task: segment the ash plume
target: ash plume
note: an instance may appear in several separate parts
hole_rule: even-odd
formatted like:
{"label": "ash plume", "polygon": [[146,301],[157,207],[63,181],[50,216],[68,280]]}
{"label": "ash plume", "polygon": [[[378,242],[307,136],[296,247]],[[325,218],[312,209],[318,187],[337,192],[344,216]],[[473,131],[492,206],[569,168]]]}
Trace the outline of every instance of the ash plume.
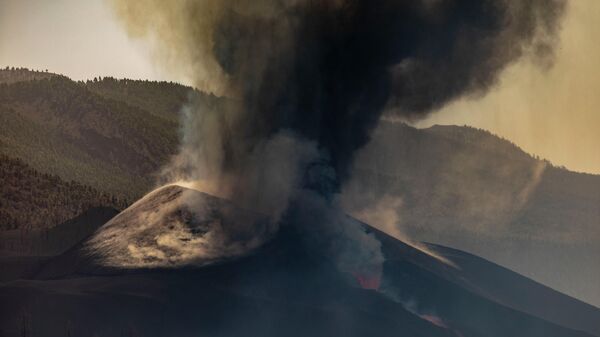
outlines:
{"label": "ash plume", "polygon": [[[184,112],[185,117],[182,150],[168,169],[169,180],[194,180],[203,189],[228,198],[244,206],[263,211],[277,220],[290,204],[317,210],[295,192],[303,190],[325,203],[332,203],[348,175],[355,151],[364,145],[382,115],[404,119],[421,118],[451,101],[466,95],[483,95],[496,83],[501,70],[524,55],[532,56],[542,66],[549,66],[561,18],[566,6],[565,0],[380,0],[265,0],[245,1],[223,0],[140,1],[112,0],[112,5],[132,36],[148,38],[157,46],[157,55],[171,69],[186,75],[197,88],[226,98],[191,100]],[[357,242],[364,241],[349,230],[342,233]],[[376,256],[369,253],[360,256]]]}
{"label": "ash plume", "polygon": [[354,151],[368,141],[370,132],[383,112],[397,117],[418,118],[463,95],[482,95],[494,85],[502,69],[526,53],[547,64],[551,58],[561,16],[565,8],[565,0],[465,0],[461,1],[443,0],[399,1],[333,0],[314,1],[302,0],[267,0],[247,1],[215,0],[166,2],[157,0],[131,1],[113,0],[114,7],[133,35],[154,37],[166,59],[190,77],[199,88],[235,98],[235,102],[228,112],[220,111],[216,128],[220,153],[220,171],[237,174],[255,147],[281,130],[292,130],[304,139],[316,142],[336,174],[336,184],[344,180]]}

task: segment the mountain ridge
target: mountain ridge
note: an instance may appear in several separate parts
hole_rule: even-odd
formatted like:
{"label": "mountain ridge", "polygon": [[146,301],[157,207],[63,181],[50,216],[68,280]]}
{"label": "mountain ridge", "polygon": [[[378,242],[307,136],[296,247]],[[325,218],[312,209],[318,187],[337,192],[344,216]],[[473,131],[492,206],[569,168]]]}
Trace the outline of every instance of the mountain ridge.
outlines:
{"label": "mountain ridge", "polygon": [[[372,140],[357,155],[350,179],[343,187],[341,198],[346,210],[355,215],[362,215],[379,228],[422,241],[433,242],[470,251],[582,299],[600,305],[600,289],[594,289],[593,281],[600,278],[600,271],[593,267],[594,259],[600,257],[600,249],[594,244],[599,238],[600,200],[600,176],[570,172],[522,151],[519,147],[488,132],[469,127],[441,126],[419,129],[397,122],[382,121],[372,135]],[[58,175],[64,181],[74,181],[125,200],[135,200],[153,188],[159,172],[178,148],[178,115],[189,99],[217,99],[181,85],[162,82],[104,79],[76,83],[63,76],[36,72],[43,77],[31,79],[21,73],[22,82],[0,84],[0,153],[19,160],[42,174]]]}

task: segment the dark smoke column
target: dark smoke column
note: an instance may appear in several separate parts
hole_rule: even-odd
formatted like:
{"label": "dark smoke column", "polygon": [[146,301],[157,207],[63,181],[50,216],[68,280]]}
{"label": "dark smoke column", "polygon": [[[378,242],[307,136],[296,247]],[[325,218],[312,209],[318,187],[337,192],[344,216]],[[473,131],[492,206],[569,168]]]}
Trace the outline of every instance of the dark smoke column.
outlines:
{"label": "dark smoke column", "polygon": [[[284,129],[293,130],[303,137],[316,142],[333,168],[338,182],[345,180],[354,151],[368,141],[369,133],[384,112],[405,118],[419,118],[461,95],[485,93],[496,81],[503,68],[526,53],[530,53],[543,62],[550,57],[559,18],[564,8],[564,1],[545,0],[523,1],[482,0],[446,1],[366,1],[297,1],[291,6],[284,2],[271,2],[271,7],[278,15],[267,17],[237,10],[235,4],[225,5],[226,9],[215,27],[213,51],[219,63],[232,80],[243,102],[243,111],[235,129],[239,139],[234,139],[231,146],[238,147],[240,143],[255,142]],[[278,35],[285,30],[285,41]],[[231,165],[238,165],[233,157]]]}
{"label": "dark smoke column", "polygon": [[[219,167],[230,175],[241,175],[255,146],[282,130],[288,130],[305,139],[315,142],[325,158],[317,165],[324,176],[315,178],[313,173],[305,184],[329,193],[321,183],[329,180],[334,191],[345,178],[354,152],[368,141],[370,132],[383,113],[405,118],[420,118],[462,95],[483,95],[495,84],[502,69],[527,53],[544,65],[550,64],[560,20],[565,9],[565,0],[287,0],[261,0],[249,1],[215,0],[178,1],[167,4],[158,0],[135,1],[113,0],[116,10],[125,20],[134,35],[154,35],[164,46],[165,54],[193,78],[197,85],[235,98],[236,103],[216,124],[219,140],[213,145],[220,147]],[[322,166],[331,166],[331,173]]]}
{"label": "dark smoke column", "polygon": [[[269,215],[274,225],[268,232],[242,227],[244,233],[257,232],[253,240],[261,243],[277,230],[280,218],[300,228],[313,250],[323,250],[325,256],[332,256],[341,272],[379,279],[383,257],[379,242],[356,221],[346,217],[335,206],[335,195],[346,178],[355,151],[367,142],[371,131],[383,114],[408,119],[419,118],[464,95],[483,95],[493,86],[503,68],[527,54],[543,66],[549,67],[561,17],[565,9],[565,0],[419,0],[186,0],[174,1],[152,0],[112,0],[117,14],[123,18],[132,36],[147,37],[158,42],[158,53],[172,70],[187,74],[199,88],[228,98],[192,100],[184,110],[182,149],[166,172],[171,181],[181,179],[197,183],[203,190],[232,200],[235,204]],[[222,236],[236,238],[240,229],[233,226]]]}

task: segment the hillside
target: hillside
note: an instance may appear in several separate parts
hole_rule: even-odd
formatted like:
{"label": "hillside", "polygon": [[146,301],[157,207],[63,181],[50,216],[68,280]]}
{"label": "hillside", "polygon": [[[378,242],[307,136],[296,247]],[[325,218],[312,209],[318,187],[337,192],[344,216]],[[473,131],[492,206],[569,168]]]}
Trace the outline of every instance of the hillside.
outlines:
{"label": "hillside", "polygon": [[[177,146],[177,122],[157,116],[134,105],[101,95],[90,90],[85,83],[72,81],[66,77],[55,76],[47,78],[0,84],[0,152],[14,158],[19,158],[38,171],[56,175],[67,181],[73,180],[122,198],[134,199],[142,195],[154,182],[153,176],[175,151]],[[178,111],[171,111],[174,116]]]}
{"label": "hillside", "polygon": [[158,82],[126,79],[120,80],[110,77],[105,77],[100,79],[86,82],[86,87],[91,91],[101,96],[111,99],[123,102],[149,112],[154,115],[178,124],[179,113],[183,103],[189,99],[191,95],[199,95],[199,93],[191,88],[172,82]]}
{"label": "hillside", "polygon": [[57,176],[39,172],[31,168],[20,160],[0,155],[0,177],[2,177],[2,184],[0,184],[0,231],[17,229],[24,233],[32,230],[47,229],[66,221],[93,207],[112,207],[118,209],[122,209],[129,205],[127,201],[97,190],[89,186],[83,185],[74,181],[65,181]]}
{"label": "hillside", "polygon": [[369,205],[376,201],[376,196],[388,194],[402,199],[402,222],[408,225],[435,231],[440,235],[456,235],[457,230],[477,230],[481,236],[499,236],[516,239],[532,239],[556,242],[597,242],[600,238],[600,207],[600,176],[576,173],[555,167],[546,161],[535,158],[524,152],[516,146],[485,131],[466,127],[450,126],[435,126],[427,129],[419,130],[406,125],[384,122],[374,134],[372,142],[358,154],[353,179],[346,187],[350,206]]}

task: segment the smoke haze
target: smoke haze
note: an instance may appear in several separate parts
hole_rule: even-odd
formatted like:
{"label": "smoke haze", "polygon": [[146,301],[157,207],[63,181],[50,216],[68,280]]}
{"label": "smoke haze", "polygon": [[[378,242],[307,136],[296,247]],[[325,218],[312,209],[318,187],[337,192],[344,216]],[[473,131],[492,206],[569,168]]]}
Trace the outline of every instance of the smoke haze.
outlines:
{"label": "smoke haze", "polygon": [[312,225],[311,230],[334,241],[321,245],[326,251],[332,246],[343,247],[334,253],[341,269],[348,270],[353,260],[383,261],[378,243],[354,221],[335,221],[328,209],[348,175],[355,151],[367,143],[371,132],[384,112],[389,118],[418,119],[462,96],[482,96],[494,86],[502,69],[526,54],[543,67],[550,67],[560,19],[565,8],[565,0],[499,1],[495,0],[433,1],[293,0],[224,1],[220,0],[166,2],[157,0],[134,1],[113,0],[112,5],[132,36],[148,39],[157,46],[157,56],[174,71],[188,73],[197,88],[216,94],[213,99],[191,100],[184,113],[181,151],[166,172],[169,181],[181,180],[197,182],[200,188],[229,199],[244,207],[265,212],[276,222],[290,204],[300,219],[293,221]]}
{"label": "smoke haze", "polygon": [[418,124],[419,128],[437,124],[468,125],[485,129],[510,140],[517,144],[527,152],[533,153],[549,160],[556,165],[564,165],[570,170],[596,174],[600,174],[600,134],[597,129],[600,124],[600,116],[598,109],[600,98],[597,94],[600,81],[597,70],[600,66],[600,23],[597,19],[600,15],[600,2],[593,0],[576,0],[569,3],[559,36],[561,42],[555,48],[555,61],[551,69],[541,69],[525,58],[510,67],[503,73],[495,90],[482,99],[471,99],[465,97],[446,106],[438,112]]}
{"label": "smoke haze", "polygon": [[255,146],[282,130],[291,130],[304,139],[315,142],[335,172],[336,182],[345,179],[354,151],[366,143],[385,106],[388,113],[396,116],[417,118],[463,95],[481,95],[497,82],[498,72],[527,52],[545,66],[551,62],[558,24],[565,5],[562,0],[510,1],[327,1],[180,1],[173,3],[151,0],[132,2],[114,0],[114,7],[133,35],[149,37],[157,41],[164,59],[170,64],[191,73],[198,88],[235,98],[235,103],[228,113],[220,112],[212,132],[216,133],[215,145],[222,153],[220,160],[221,171],[239,175]]}

